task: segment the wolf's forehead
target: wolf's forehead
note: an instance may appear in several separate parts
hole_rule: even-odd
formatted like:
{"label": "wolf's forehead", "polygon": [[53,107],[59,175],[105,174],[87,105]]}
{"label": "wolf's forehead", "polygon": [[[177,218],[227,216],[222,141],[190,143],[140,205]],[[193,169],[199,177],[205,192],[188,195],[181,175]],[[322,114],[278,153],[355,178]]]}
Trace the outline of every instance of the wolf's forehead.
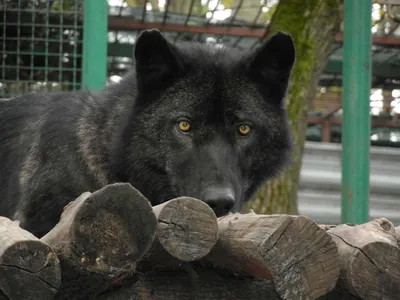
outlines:
{"label": "wolf's forehead", "polygon": [[250,81],[246,76],[234,74],[229,74],[229,72],[219,72],[215,69],[212,71],[199,72],[179,82],[170,90],[173,102],[177,105],[191,109],[204,108],[200,106],[222,106],[227,109],[244,109],[249,106],[254,107],[264,106],[262,96],[259,92],[255,84]]}
{"label": "wolf's forehead", "polygon": [[242,81],[237,82],[224,79],[222,80],[211,76],[205,78],[193,81],[194,82],[186,81],[172,89],[165,100],[174,104],[171,107],[171,113],[178,112],[186,113],[192,117],[207,118],[207,116],[223,119],[227,117],[240,118],[262,117],[265,113],[265,102],[255,87],[248,84]]}

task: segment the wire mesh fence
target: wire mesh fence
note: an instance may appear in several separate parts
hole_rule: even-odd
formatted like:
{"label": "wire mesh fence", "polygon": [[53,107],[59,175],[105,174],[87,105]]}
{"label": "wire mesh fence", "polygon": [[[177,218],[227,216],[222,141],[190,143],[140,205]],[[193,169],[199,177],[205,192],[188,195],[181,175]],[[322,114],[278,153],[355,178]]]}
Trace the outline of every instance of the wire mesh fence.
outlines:
{"label": "wire mesh fence", "polygon": [[[53,91],[79,89],[81,85],[83,60],[83,12],[84,0],[1,0],[0,5],[0,47],[1,57],[0,88],[0,99],[34,91]],[[235,27],[239,28],[264,29],[266,20],[272,12],[277,0],[262,1],[258,3],[250,0],[230,0],[229,9],[222,4],[228,1],[214,0],[98,0],[107,2],[110,23],[108,35],[108,79],[115,74],[123,75],[133,64],[133,47],[139,32],[146,28],[142,26],[124,29],[115,24],[115,18],[121,18],[122,23],[131,24],[133,20],[141,24],[161,25],[178,24],[187,29],[196,27],[203,28],[216,25],[229,29]],[[231,34],[193,32],[180,29],[181,30],[163,30],[165,35],[176,42],[180,40],[193,40],[221,45],[232,45],[241,48],[251,47],[261,39],[257,37],[244,37]]]}
{"label": "wire mesh fence", "polygon": [[117,80],[133,65],[133,48],[137,37],[142,30],[150,28],[158,28],[162,30],[164,35],[174,42],[183,41],[194,41],[202,43],[211,43],[218,47],[231,46],[241,49],[254,48],[262,41],[266,32],[266,28],[278,4],[278,0],[157,0],[107,0],[109,9],[108,38],[108,67],[109,81]]}
{"label": "wire mesh fence", "polygon": [[[241,49],[253,48],[263,41],[268,31],[268,27],[279,1],[273,0],[97,0],[0,0],[0,98],[12,96],[38,90],[46,91],[69,90],[82,88],[81,82],[99,72],[93,70],[91,75],[85,76],[84,62],[85,58],[83,35],[84,4],[92,1],[95,8],[99,5],[106,4],[108,17],[107,75],[108,83],[117,80],[133,65],[133,50],[137,36],[143,30],[149,28],[160,28],[167,37],[175,42],[184,40],[188,40],[214,44],[218,47],[231,46]],[[374,68],[384,75],[381,80],[386,78],[387,63],[398,64],[398,48],[374,45],[373,60],[383,64],[383,68]],[[335,60],[328,64],[326,72],[321,76],[321,84],[329,86],[334,85],[341,85],[341,73]],[[385,18],[379,17],[374,24],[374,34],[394,35],[399,25],[391,23]],[[340,59],[342,43],[339,41],[334,44],[331,57]],[[97,65],[104,65],[95,61],[90,68]],[[390,23],[390,31],[386,25]]]}
{"label": "wire mesh fence", "polygon": [[1,0],[0,5],[0,52],[2,53],[0,79],[0,99],[34,91],[56,91],[78,89],[80,85],[82,54],[82,19],[83,15],[82,0]]}

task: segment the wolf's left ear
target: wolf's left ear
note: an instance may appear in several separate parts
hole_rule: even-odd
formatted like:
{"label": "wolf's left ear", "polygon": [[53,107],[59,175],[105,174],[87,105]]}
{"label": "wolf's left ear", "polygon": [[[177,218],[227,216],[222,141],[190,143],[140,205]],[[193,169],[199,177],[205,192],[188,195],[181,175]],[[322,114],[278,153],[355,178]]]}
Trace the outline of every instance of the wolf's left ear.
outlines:
{"label": "wolf's left ear", "polygon": [[155,29],[143,31],[137,40],[134,51],[134,55],[136,62],[136,67],[138,83],[141,87],[145,86],[153,87],[164,84],[182,69],[182,65],[173,46],[166,40],[159,30]]}
{"label": "wolf's left ear", "polygon": [[268,39],[260,48],[259,47],[251,58],[249,66],[249,71],[251,76],[258,81],[266,83],[281,83],[286,88],[295,59],[295,49],[293,41],[290,35],[280,31]]}

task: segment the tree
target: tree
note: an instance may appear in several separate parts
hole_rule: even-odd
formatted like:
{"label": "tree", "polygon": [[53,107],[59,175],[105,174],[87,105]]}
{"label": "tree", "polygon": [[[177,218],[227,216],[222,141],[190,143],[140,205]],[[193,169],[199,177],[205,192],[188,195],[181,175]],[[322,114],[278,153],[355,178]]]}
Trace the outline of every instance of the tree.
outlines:
{"label": "tree", "polygon": [[335,34],[339,31],[342,17],[343,0],[280,0],[269,26],[267,37],[281,30],[292,34],[296,49],[296,62],[293,69],[286,99],[288,116],[293,136],[294,146],[292,157],[292,164],[277,178],[268,182],[258,190],[253,200],[249,202],[248,207],[259,213],[284,213],[297,214],[297,192],[307,124],[307,111],[315,95],[319,77],[328,60],[330,48],[334,40]]}

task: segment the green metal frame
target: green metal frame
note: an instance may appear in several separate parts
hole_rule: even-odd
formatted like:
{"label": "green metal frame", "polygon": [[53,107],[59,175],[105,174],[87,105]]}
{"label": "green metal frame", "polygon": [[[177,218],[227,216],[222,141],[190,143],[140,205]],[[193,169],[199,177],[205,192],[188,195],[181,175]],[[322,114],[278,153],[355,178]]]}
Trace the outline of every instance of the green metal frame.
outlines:
{"label": "green metal frame", "polygon": [[344,44],[343,67],[343,89],[342,158],[342,201],[341,206],[342,222],[360,224],[368,221],[369,181],[370,119],[370,102],[369,104],[371,81],[371,10],[372,4],[371,0],[344,0]]}
{"label": "green metal frame", "polygon": [[108,5],[106,0],[84,0],[84,7],[83,30],[83,50],[82,73],[82,88],[87,88],[90,90],[96,90],[103,89],[105,86],[107,73],[107,48],[108,32],[107,23]]}

